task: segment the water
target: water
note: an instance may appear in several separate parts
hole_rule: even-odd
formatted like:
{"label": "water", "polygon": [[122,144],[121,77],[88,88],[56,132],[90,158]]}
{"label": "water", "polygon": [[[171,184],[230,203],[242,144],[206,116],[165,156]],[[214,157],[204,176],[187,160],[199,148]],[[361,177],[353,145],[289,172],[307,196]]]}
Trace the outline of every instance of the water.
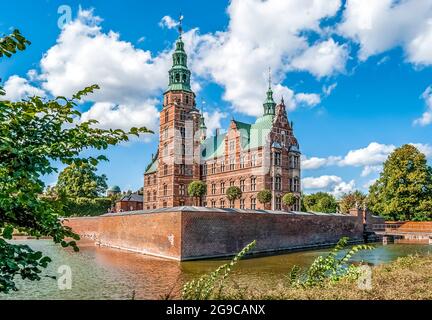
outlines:
{"label": "water", "polygon": [[[18,280],[19,291],[6,295],[0,294],[0,299],[131,299],[134,294],[136,299],[159,299],[170,293],[176,295],[184,282],[197,277],[206,272],[211,271],[228,260],[217,259],[185,262],[179,262],[132,253],[114,249],[97,247],[92,242],[80,241],[80,253],[75,253],[71,250],[62,248],[49,240],[20,240],[15,243],[27,244],[36,250],[42,251],[54,260],[42,274],[59,276],[58,269],[61,265],[69,265],[72,271],[72,290],[59,290],[57,281],[48,277],[43,277],[41,281],[34,282]],[[330,249],[288,253],[272,256],[259,257],[242,260],[234,270],[235,279],[240,284],[253,285],[260,282],[268,283],[282,279],[291,269],[293,265],[308,266],[317,256],[328,253]],[[354,261],[364,261],[375,265],[390,262],[398,257],[417,253],[421,255],[429,254],[432,250],[432,246],[426,245],[404,244],[390,244],[386,246],[377,245],[375,250],[362,252],[355,257]]]}

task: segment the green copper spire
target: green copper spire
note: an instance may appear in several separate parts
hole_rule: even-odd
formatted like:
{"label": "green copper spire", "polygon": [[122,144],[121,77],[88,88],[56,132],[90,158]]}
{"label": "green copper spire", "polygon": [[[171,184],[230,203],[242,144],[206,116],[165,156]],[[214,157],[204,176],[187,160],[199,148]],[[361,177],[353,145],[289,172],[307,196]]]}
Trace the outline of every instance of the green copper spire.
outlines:
{"label": "green copper spire", "polygon": [[200,129],[207,129],[206,125],[205,124],[205,120],[203,114],[201,114],[200,119]]}
{"label": "green copper spire", "polygon": [[182,40],[182,26],[181,24],[183,16],[180,17],[179,33],[179,37],[176,43],[176,47],[172,57],[173,57],[173,65],[169,72],[169,85],[167,91],[175,90],[190,91],[191,93],[190,80],[191,73],[187,66],[187,55],[184,49],[184,44]]}
{"label": "green copper spire", "polygon": [[269,67],[269,86],[266,95],[266,99],[263,104],[264,110],[264,115],[275,115],[275,108],[276,104],[273,99],[273,92],[271,88],[271,70]]}

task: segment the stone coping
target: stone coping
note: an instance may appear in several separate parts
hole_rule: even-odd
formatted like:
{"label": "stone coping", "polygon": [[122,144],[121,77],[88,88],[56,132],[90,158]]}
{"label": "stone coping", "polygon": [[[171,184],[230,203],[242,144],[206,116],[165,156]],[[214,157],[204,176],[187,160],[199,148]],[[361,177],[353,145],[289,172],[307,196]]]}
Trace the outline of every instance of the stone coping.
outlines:
{"label": "stone coping", "polygon": [[69,217],[64,217],[63,219],[90,218],[108,217],[117,216],[124,216],[146,214],[166,213],[185,212],[198,212],[203,213],[207,212],[212,213],[227,213],[231,214],[240,213],[266,214],[283,215],[298,215],[327,216],[331,216],[354,217],[348,214],[334,213],[309,212],[293,211],[262,210],[243,209],[231,208],[214,208],[194,206],[178,206],[179,207],[156,208],[158,209],[140,210],[113,213],[109,213],[98,216]]}

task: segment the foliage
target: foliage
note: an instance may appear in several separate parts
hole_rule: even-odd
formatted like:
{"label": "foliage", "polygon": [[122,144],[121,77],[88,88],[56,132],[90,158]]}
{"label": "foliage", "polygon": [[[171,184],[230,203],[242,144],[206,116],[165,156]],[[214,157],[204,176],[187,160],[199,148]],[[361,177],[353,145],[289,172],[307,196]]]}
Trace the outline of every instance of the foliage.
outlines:
{"label": "foliage", "polygon": [[349,213],[349,210],[356,207],[357,204],[359,207],[363,207],[366,203],[366,195],[360,191],[356,190],[356,191],[343,194],[339,202],[339,211],[342,213]]}
{"label": "foliage", "polygon": [[112,206],[113,202],[111,198],[104,197],[102,198],[80,198],[66,199],[63,204],[64,217],[77,216],[96,216],[107,213]]}
{"label": "foliage", "polygon": [[328,193],[322,192],[318,192],[310,195],[305,195],[303,199],[303,204],[306,210],[307,211],[314,212],[333,213],[337,211],[337,202],[334,196]]}
{"label": "foliage", "polygon": [[[52,260],[48,257],[43,257],[42,252],[34,252],[31,248],[26,245],[10,245],[5,240],[0,238],[0,292],[8,293],[10,290],[14,291],[18,290],[14,281],[14,277],[18,275],[23,279],[36,280],[40,280],[40,275],[42,268],[46,268],[47,264]],[[12,228],[8,228],[7,232],[12,232]]]}
{"label": "foliage", "polygon": [[344,278],[356,279],[358,277],[359,273],[358,267],[352,264],[349,264],[349,259],[361,250],[371,250],[375,247],[368,245],[355,245],[345,253],[338,257],[341,252],[347,245],[348,241],[348,237],[343,237],[338,242],[334,249],[326,256],[321,256],[317,257],[306,271],[302,271],[300,267],[296,266],[293,267],[289,275],[291,285],[296,286],[311,287],[323,285],[326,281],[335,282],[339,281]]}
{"label": "foliage", "polygon": [[[58,218],[63,214],[61,206],[54,202],[40,196],[45,188],[41,176],[57,171],[53,164],[56,162],[79,165],[86,162],[96,166],[99,161],[107,159],[103,156],[83,158],[79,156],[81,151],[91,148],[100,150],[127,140],[129,135],[151,132],[145,128],[132,128],[128,133],[121,130],[108,130],[96,128],[97,121],[93,120],[80,122],[80,114],[75,108],[82,97],[94,91],[99,86],[93,85],[73,95],[71,99],[61,96],[48,101],[36,96],[19,102],[0,100],[0,234],[5,239],[12,239],[12,229],[37,237],[46,236],[51,237],[55,243],[59,243],[65,247],[70,246],[78,250],[76,242],[67,238],[78,240],[79,236],[73,233],[71,229],[61,224]],[[17,274],[27,279],[38,280],[36,268],[44,267],[48,261],[29,248],[24,249],[14,244],[2,242],[0,253],[10,263],[9,267],[0,269],[0,279],[7,279],[0,291],[5,292],[15,288],[12,277]],[[7,56],[15,52],[10,41],[1,39],[9,43],[7,47],[2,46],[2,53]],[[23,43],[28,44],[15,33],[16,48],[24,49]],[[12,262],[17,263],[19,270],[12,268]],[[36,269],[28,268],[32,264]]]}
{"label": "foliage", "polygon": [[234,201],[241,198],[242,194],[242,192],[240,188],[236,186],[229,186],[226,191],[226,193],[228,200],[233,201]]}
{"label": "foliage", "polygon": [[397,220],[432,220],[432,168],[427,165],[427,161],[425,155],[412,145],[403,145],[402,147],[395,149],[385,162],[382,171],[378,180],[370,187],[368,201],[369,207],[373,213],[383,215],[386,219]]}
{"label": "foliage", "polygon": [[264,189],[265,190],[261,190],[257,195],[257,198],[260,203],[265,204],[270,203],[272,198],[272,194],[270,190]]}
{"label": "foliage", "polygon": [[223,288],[224,282],[232,270],[232,267],[236,265],[240,259],[256,246],[256,242],[255,240],[244,248],[232,259],[230,263],[225,264],[219,267],[214,271],[208,274],[203,275],[197,280],[193,280],[186,283],[183,287],[182,294],[182,298],[186,300],[205,300],[213,298],[216,298],[221,295],[221,292]]}
{"label": "foliage", "polygon": [[297,196],[295,194],[291,193],[286,193],[282,198],[282,202],[287,206],[290,208],[295,205],[295,204],[297,200]]}
{"label": "foliage", "polygon": [[192,181],[188,186],[188,192],[189,196],[200,199],[206,194],[207,187],[205,183],[202,181],[198,180],[196,181]]}
{"label": "foliage", "polygon": [[102,194],[104,194],[107,188],[107,177],[104,175],[96,175],[97,168],[89,163],[81,163],[79,166],[74,163],[64,169],[59,175],[57,183],[55,188],[58,194],[63,198],[95,198]]}

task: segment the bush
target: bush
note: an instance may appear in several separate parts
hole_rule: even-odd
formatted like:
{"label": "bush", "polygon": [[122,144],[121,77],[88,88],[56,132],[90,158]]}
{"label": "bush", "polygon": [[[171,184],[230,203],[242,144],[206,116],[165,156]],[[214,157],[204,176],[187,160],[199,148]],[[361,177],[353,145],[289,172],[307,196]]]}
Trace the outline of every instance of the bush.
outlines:
{"label": "bush", "polygon": [[257,196],[259,202],[263,204],[265,204],[270,203],[270,202],[272,198],[272,194],[270,190],[264,189],[259,192]]}
{"label": "bush", "polygon": [[107,213],[109,208],[113,205],[111,198],[75,198],[73,199],[68,199],[64,201],[64,211],[66,217],[75,216],[96,216],[101,215]]}
{"label": "bush", "polygon": [[292,193],[287,193],[283,196],[282,201],[286,206],[287,206],[291,208],[296,202],[297,201],[297,197]]}
{"label": "bush", "polygon": [[237,199],[240,199],[242,195],[242,192],[240,188],[236,186],[231,186],[227,188],[226,193],[228,200],[233,201]]}
{"label": "bush", "polygon": [[198,180],[191,182],[188,186],[188,195],[192,197],[200,200],[201,203],[201,198],[206,194],[207,188],[206,184],[203,181]]}

